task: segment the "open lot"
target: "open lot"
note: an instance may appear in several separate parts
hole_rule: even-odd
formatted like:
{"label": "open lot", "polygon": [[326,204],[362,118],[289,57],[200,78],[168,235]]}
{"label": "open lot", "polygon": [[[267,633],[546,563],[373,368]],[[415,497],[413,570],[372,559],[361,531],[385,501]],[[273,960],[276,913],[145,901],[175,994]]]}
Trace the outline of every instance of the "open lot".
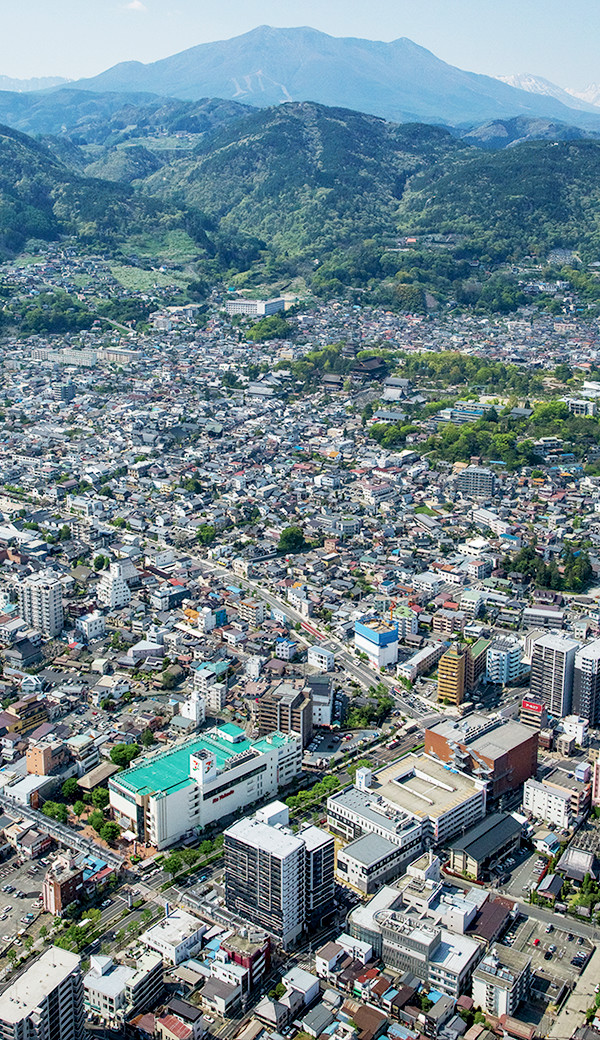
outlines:
{"label": "open lot", "polygon": [[[31,922],[37,918],[41,911],[36,901],[40,898],[45,867],[40,864],[25,863],[19,866],[18,860],[13,856],[0,865],[0,950],[4,949],[19,932],[27,932],[31,926]],[[9,886],[15,890],[11,892],[4,890]],[[23,920],[27,915],[33,915],[27,920]]]}
{"label": "open lot", "polygon": [[[566,983],[571,988],[585,969],[587,962],[595,947],[589,939],[570,930],[570,924],[557,917],[557,924],[552,926],[552,931],[547,931],[547,926],[531,917],[523,921],[518,922],[507,934],[503,942],[518,951],[527,953],[532,959],[532,970],[551,981],[555,981],[560,984]],[[583,961],[582,967],[571,964],[572,959],[580,957]]]}

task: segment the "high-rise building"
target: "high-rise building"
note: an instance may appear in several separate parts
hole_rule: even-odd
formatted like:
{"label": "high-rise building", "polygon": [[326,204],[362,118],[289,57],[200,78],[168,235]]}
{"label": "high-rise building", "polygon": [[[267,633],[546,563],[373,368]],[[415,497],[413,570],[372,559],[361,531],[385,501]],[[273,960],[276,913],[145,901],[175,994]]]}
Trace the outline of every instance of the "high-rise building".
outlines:
{"label": "high-rise building", "polygon": [[520,677],[522,668],[522,647],[518,642],[508,639],[497,639],[492,642],[487,651],[486,669],[487,681],[504,686],[514,682]]}
{"label": "high-rise building", "polygon": [[84,1028],[83,987],[79,956],[71,952],[52,946],[40,957],[14,982],[0,995],[0,1035],[3,1040],[83,1040]]}
{"label": "high-rise building", "polygon": [[286,805],[276,802],[256,813],[254,817],[238,821],[224,832],[226,905],[230,911],[257,924],[278,939],[286,949],[295,943],[307,928],[318,928],[333,910],[334,886],[334,838],[313,826],[303,828],[295,834],[288,828],[289,816]]}
{"label": "high-rise building", "polygon": [[62,585],[57,574],[48,569],[27,576],[19,586],[19,610],[24,620],[44,636],[51,637],[58,635],[62,631],[64,621],[62,595]]}
{"label": "high-rise building", "polygon": [[267,691],[256,703],[256,715],[260,736],[272,732],[295,733],[301,736],[303,748],[311,742],[313,731],[313,707],[310,689],[299,689],[287,682],[282,682],[273,690]]}
{"label": "high-rise building", "polygon": [[462,470],[458,478],[458,489],[464,494],[476,497],[491,497],[495,494],[496,479],[494,473],[487,468],[471,465]]}
{"label": "high-rise building", "polygon": [[125,571],[124,564],[120,561],[111,563],[109,570],[102,573],[97,589],[97,599],[100,604],[115,609],[125,606],[130,602],[131,596],[130,590],[124,575]]}
{"label": "high-rise building", "polygon": [[438,700],[445,703],[460,705],[464,699],[466,671],[466,651],[455,644],[448,649],[439,660],[438,669]]}
{"label": "high-rise building", "polygon": [[600,726],[600,640],[597,640],[578,650],[575,656],[572,707],[573,713],[587,719],[592,726]]}
{"label": "high-rise building", "polygon": [[468,646],[466,653],[465,668],[465,688],[468,694],[475,692],[485,673],[486,667],[488,649],[490,645],[491,640],[481,637],[473,644]]}
{"label": "high-rise building", "polygon": [[575,657],[580,644],[571,638],[551,632],[535,641],[532,652],[530,693],[533,700],[537,700],[546,705],[550,714],[558,718],[570,714],[571,710]]}

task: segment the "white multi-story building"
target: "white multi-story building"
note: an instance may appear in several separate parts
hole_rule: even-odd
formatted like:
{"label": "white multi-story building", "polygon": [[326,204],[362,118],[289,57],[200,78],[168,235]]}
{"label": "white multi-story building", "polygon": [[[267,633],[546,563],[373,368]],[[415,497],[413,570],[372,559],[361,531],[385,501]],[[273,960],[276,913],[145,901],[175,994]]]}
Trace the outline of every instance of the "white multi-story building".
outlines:
{"label": "white multi-story building", "polygon": [[323,672],[328,672],[333,670],[335,665],[335,657],[333,652],[325,647],[317,645],[309,647],[307,655],[307,663],[312,666],[318,668]]}
{"label": "white multi-story building", "polygon": [[207,925],[198,918],[179,908],[170,909],[167,903],[165,916],[152,926],[140,936],[141,942],[148,948],[157,952],[167,964],[176,965],[189,958],[200,948],[202,937],[208,929]]}
{"label": "white multi-story building", "polygon": [[354,637],[355,648],[360,652],[366,654],[372,667],[378,669],[396,663],[398,659],[398,628],[395,622],[388,622],[375,617],[363,617],[355,622]]}
{"label": "white multi-story building", "polygon": [[314,826],[304,826],[296,835],[288,828],[289,816],[286,805],[276,802],[256,813],[254,817],[238,821],[224,832],[226,904],[229,910],[257,924],[278,938],[286,948],[294,944],[307,928],[319,928],[333,911],[334,887],[334,838]]}
{"label": "white multi-story building", "polygon": [[474,971],[472,979],[472,995],[475,1006],[479,1006],[483,1012],[498,1018],[502,1015],[514,1017],[520,1003],[528,998],[531,986],[531,957],[514,949],[498,944],[491,949]]}
{"label": "white multi-story building", "polygon": [[506,685],[514,682],[520,677],[522,669],[522,648],[518,642],[506,639],[499,639],[492,642],[487,651],[486,658],[486,681],[497,684]]}
{"label": "white multi-story building", "polygon": [[32,963],[30,967],[0,995],[0,1035],[5,1040],[82,1040],[84,1036],[84,1019],[83,988],[79,956],[71,952],[52,946]]}
{"label": "white multi-story building", "polygon": [[193,689],[189,697],[180,705],[180,713],[183,718],[186,718],[193,722],[197,728],[205,721],[206,713],[206,702],[204,696],[198,691]]}
{"label": "white multi-story building", "polygon": [[56,573],[50,570],[44,570],[25,577],[19,587],[19,609],[24,620],[44,636],[51,637],[59,635],[63,628],[64,620],[62,594],[62,585]]}
{"label": "white multi-story building", "polygon": [[486,809],[485,783],[456,770],[449,771],[443,764],[426,755],[410,755],[372,774],[369,770],[357,770],[355,786],[331,795],[327,802],[328,827],[350,840],[369,833],[379,834],[403,849],[408,859],[412,859],[425,848],[446,842],[483,819]]}
{"label": "white multi-story building", "polygon": [[122,1026],[125,1020],[154,1007],[160,998],[163,988],[163,957],[156,952],[136,950],[135,958],[124,955],[118,963],[111,956],[97,955],[90,957],[90,969],[83,979],[85,1008],[114,1028]]}
{"label": "white multi-story building", "polygon": [[589,740],[589,723],[587,719],[576,715],[571,715],[564,718],[561,723],[562,732],[568,737],[574,738],[576,745],[580,747],[587,747]]}
{"label": "white multi-story building", "polygon": [[571,708],[575,659],[576,653],[580,645],[575,640],[557,633],[551,632],[536,640],[532,649],[530,695],[532,699],[539,700],[546,705],[551,715],[561,718],[570,713]]}
{"label": "white multi-story building", "polygon": [[90,641],[101,637],[105,634],[106,628],[106,624],[104,616],[98,611],[93,612],[76,619],[75,626],[77,630],[81,632],[87,641]]}
{"label": "white multi-story building", "polygon": [[200,831],[226,816],[242,812],[253,803],[276,794],[279,789],[289,784],[301,770],[302,743],[296,734],[273,733],[252,742],[246,739],[244,731],[232,724],[225,724],[168,751],[153,753],[130,768],[112,777],[109,782],[110,804],[116,819],[143,840],[162,850],[185,836]]}
{"label": "white multi-story building", "polygon": [[552,786],[546,785],[534,779],[529,779],[524,783],[523,800],[523,808],[535,818],[548,824],[552,824],[561,829],[568,829],[571,824],[572,813],[571,808],[571,794],[567,791],[558,789]]}
{"label": "white multi-story building", "polygon": [[113,609],[118,609],[129,604],[131,597],[130,589],[124,576],[125,570],[124,564],[120,561],[116,561],[110,564],[109,570],[103,572],[97,587],[97,598],[99,603]]}

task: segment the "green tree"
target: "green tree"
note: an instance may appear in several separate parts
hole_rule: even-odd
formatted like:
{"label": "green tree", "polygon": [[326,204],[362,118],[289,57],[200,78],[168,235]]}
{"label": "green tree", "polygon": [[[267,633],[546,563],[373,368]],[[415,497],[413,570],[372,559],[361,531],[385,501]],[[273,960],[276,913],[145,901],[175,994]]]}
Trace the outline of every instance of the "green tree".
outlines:
{"label": "green tree", "polygon": [[126,769],[130,764],[140,753],[140,749],[138,745],[134,743],[130,744],[124,743],[118,743],[110,751],[111,762]]}
{"label": "green tree", "polygon": [[65,804],[52,801],[47,801],[42,807],[42,812],[48,817],[62,823],[66,823],[68,819],[68,810]]}
{"label": "green tree", "polygon": [[106,821],[104,813],[98,809],[94,809],[90,814],[88,818],[89,824],[99,835]]}
{"label": "green tree", "polygon": [[156,739],[152,731],[149,727],[144,730],[141,739],[142,745],[146,748],[150,747],[156,743]]}
{"label": "green tree", "polygon": [[62,783],[61,791],[63,798],[68,802],[74,802],[79,794],[79,786],[75,777],[71,777]]}
{"label": "green tree", "polygon": [[289,526],[284,529],[281,534],[278,545],[278,552],[285,554],[295,554],[304,551],[306,547],[306,542],[303,530],[298,526]]}
{"label": "green tree", "polygon": [[79,817],[85,812],[87,807],[85,802],[81,800],[76,800],[73,806],[73,810],[75,814]]}
{"label": "green tree", "polygon": [[107,821],[101,828],[98,835],[108,844],[112,845],[119,837],[121,832],[118,824],[113,821]]}
{"label": "green tree", "polygon": [[92,791],[91,799],[93,806],[99,809],[104,809],[109,803],[109,791],[105,788],[99,787]]}
{"label": "green tree", "polygon": [[214,525],[203,523],[197,528],[196,537],[200,544],[205,545],[210,545],[215,540],[216,534],[216,529]]}

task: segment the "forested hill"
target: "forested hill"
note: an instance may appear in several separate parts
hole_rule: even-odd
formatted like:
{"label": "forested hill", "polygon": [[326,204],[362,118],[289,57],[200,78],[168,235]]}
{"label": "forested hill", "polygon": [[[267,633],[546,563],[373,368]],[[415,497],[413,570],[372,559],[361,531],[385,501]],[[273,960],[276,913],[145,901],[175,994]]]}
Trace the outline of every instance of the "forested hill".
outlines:
{"label": "forested hill", "polygon": [[232,229],[243,229],[269,241],[275,249],[299,255],[329,250],[376,236],[387,236],[392,243],[398,230],[397,211],[409,176],[460,156],[466,148],[443,129],[417,124],[399,125],[343,109],[334,109],[302,102],[261,111],[204,139],[191,156],[175,162],[144,182],[147,191],[194,204]]}
{"label": "forested hill", "polygon": [[464,258],[512,259],[531,253],[544,256],[552,245],[581,247],[589,254],[597,250],[596,229],[600,215],[600,141],[528,142],[501,152],[482,152],[442,129],[420,124],[394,124],[354,112],[307,103],[289,104],[258,112],[207,137],[191,154],[143,181],[145,191],[193,204],[228,226],[262,237],[277,251],[298,256],[326,252],[366,239],[383,238],[393,245],[399,235],[453,235]]}
{"label": "forested hill", "polygon": [[[164,234],[168,229],[194,227],[193,214],[180,210],[172,204],[150,198],[123,185],[79,175],[58,161],[45,146],[14,130],[0,125],[0,254],[14,254],[23,249],[29,239],[52,241],[64,235],[77,235],[83,247],[112,249],[132,232]],[[199,229],[198,240],[203,242],[203,232]]]}
{"label": "forested hill", "polygon": [[[393,124],[372,116],[310,103],[290,103],[236,118],[237,110],[208,109],[218,126],[188,141],[182,159],[131,139],[103,152],[97,161],[81,166],[83,150],[64,137],[52,151],[21,133],[0,127],[0,252],[18,253],[30,238],[49,239],[76,233],[80,247],[152,257],[173,256],[173,232],[178,236],[178,254],[197,266],[193,275],[208,284],[240,275],[239,285],[273,284],[301,276],[308,287],[326,297],[355,288],[363,301],[420,311],[434,299],[480,305],[483,310],[513,310],[524,298],[509,267],[529,255],[545,261],[553,246],[576,250],[585,263],[600,261],[600,141],[527,142],[499,152],[482,151],[442,128],[419,124]],[[585,272],[587,300],[600,300],[600,290],[592,272]]]}

